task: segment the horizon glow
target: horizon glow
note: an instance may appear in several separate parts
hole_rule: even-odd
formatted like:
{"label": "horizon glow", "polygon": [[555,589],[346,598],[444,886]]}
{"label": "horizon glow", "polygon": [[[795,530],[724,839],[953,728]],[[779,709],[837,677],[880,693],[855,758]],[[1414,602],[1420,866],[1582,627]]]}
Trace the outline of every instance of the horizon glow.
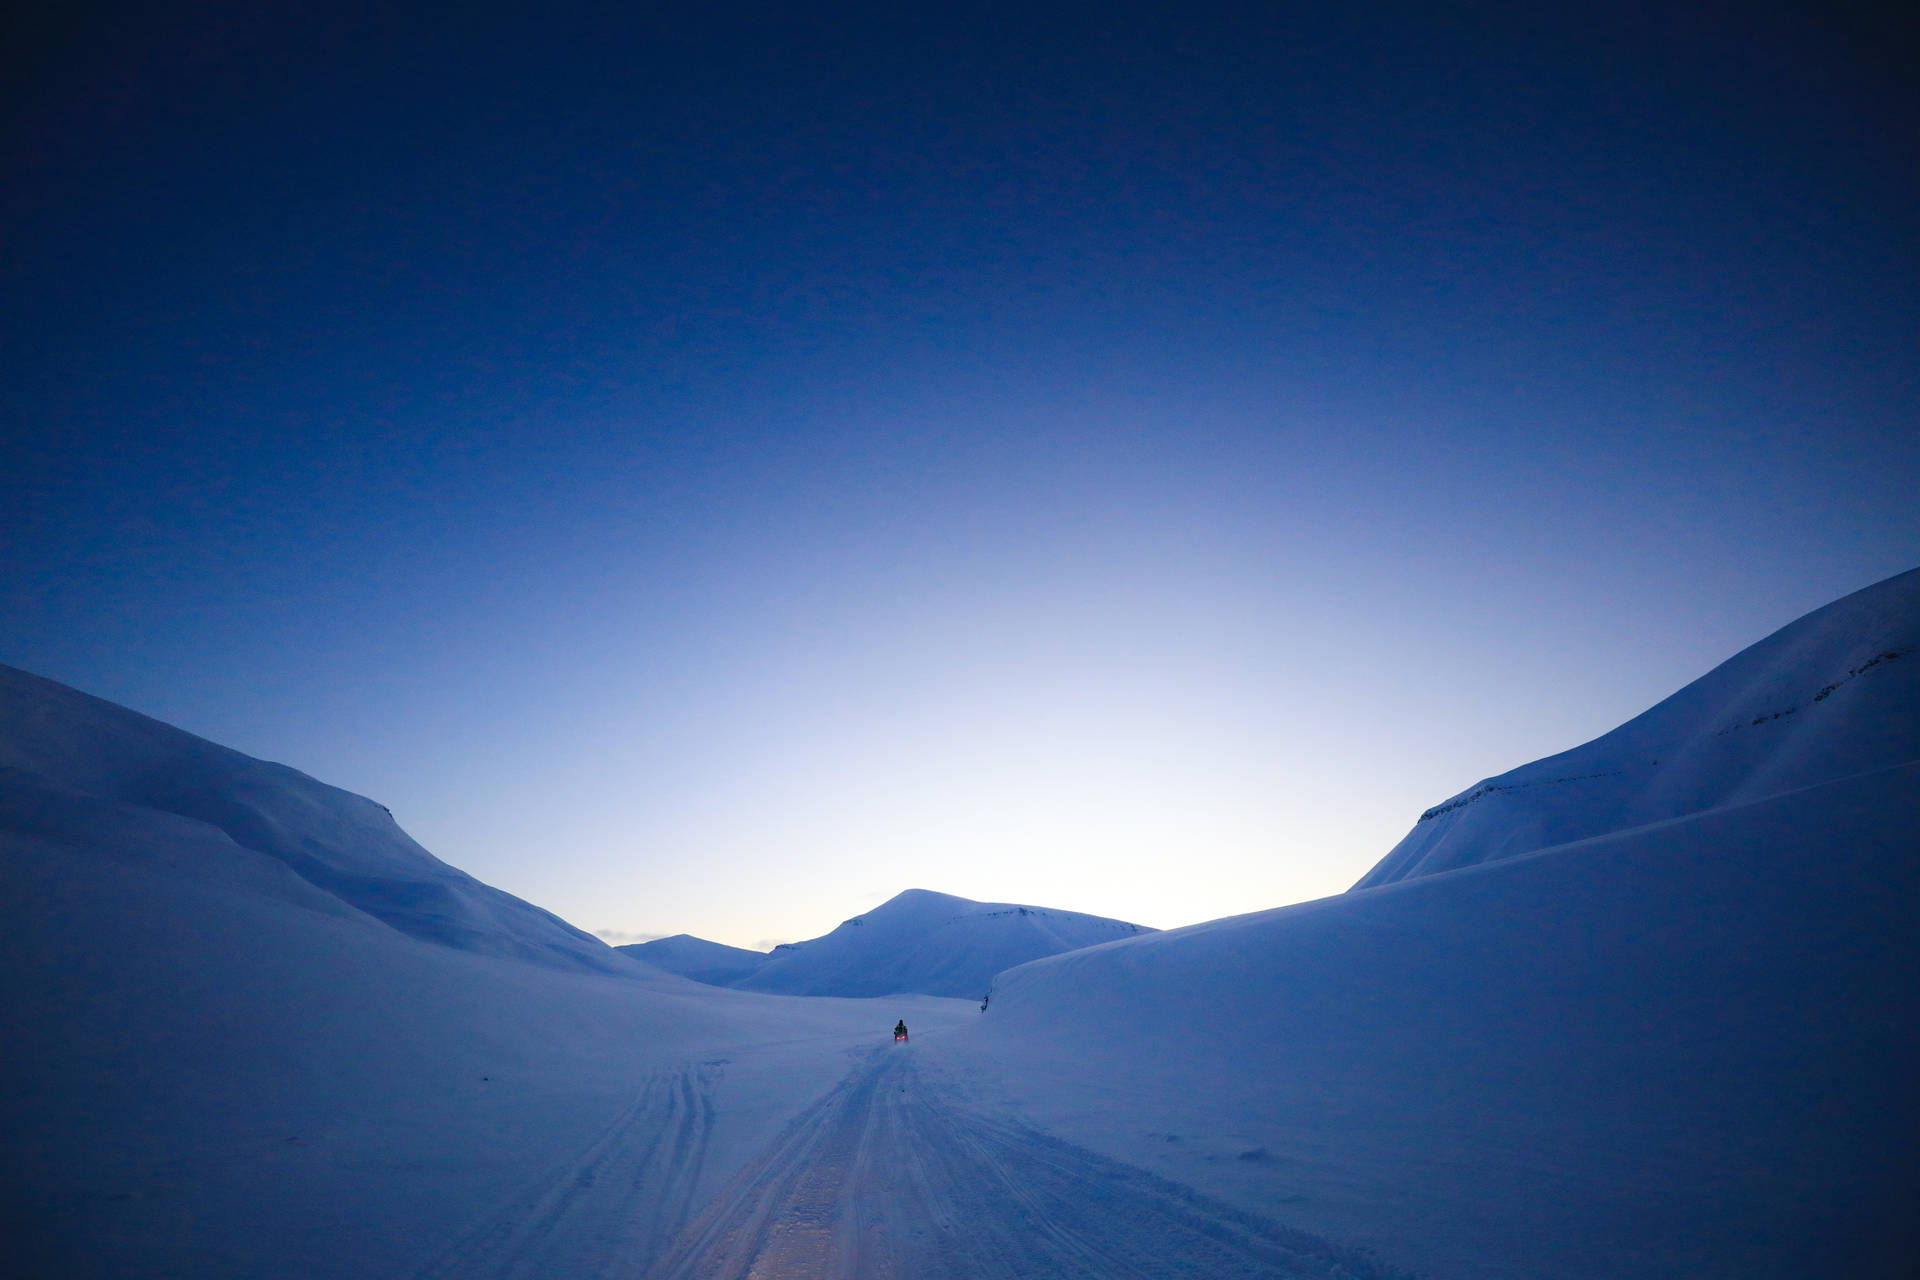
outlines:
{"label": "horizon glow", "polygon": [[1602,734],[1807,610],[1920,562],[1920,232],[1901,176],[1916,114],[1898,76],[1825,27],[1775,14],[1738,33],[1697,33],[1659,8],[1524,12],[1482,26],[1428,11],[1298,14],[1258,5],[1187,20],[1125,7],[968,21],[949,14],[777,15],[743,29],[707,15],[476,12],[460,31],[407,6],[358,26],[219,7],[49,45],[9,140],[7,437],[0,475],[0,659],[374,798],[436,856],[592,931],[764,945],[812,937],[910,887],[1177,926],[1344,891],[1433,804],[1485,777]]}

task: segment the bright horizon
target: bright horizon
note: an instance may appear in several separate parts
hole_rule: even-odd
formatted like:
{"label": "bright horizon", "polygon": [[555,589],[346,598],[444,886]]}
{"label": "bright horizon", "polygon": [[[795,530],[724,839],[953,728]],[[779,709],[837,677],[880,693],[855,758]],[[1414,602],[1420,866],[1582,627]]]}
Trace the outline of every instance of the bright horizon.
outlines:
{"label": "bright horizon", "polygon": [[[1114,753],[1077,775],[1053,766],[1045,776],[1056,785],[1062,777],[1080,780],[1085,789],[1065,797],[1019,792],[1018,774],[1034,762],[1021,756],[999,760],[952,783],[875,755],[819,766],[828,776],[856,769],[864,778],[887,778],[889,768],[924,791],[875,805],[861,813],[873,832],[917,820],[896,816],[937,811],[943,795],[952,803],[985,793],[1010,798],[995,819],[1017,834],[996,839],[978,834],[993,824],[955,808],[941,812],[940,837],[907,842],[900,883],[883,886],[878,881],[887,859],[861,860],[848,855],[883,844],[880,835],[864,842],[847,837],[858,828],[811,800],[804,763],[774,758],[769,776],[780,776],[784,806],[752,823],[706,810],[706,839],[718,830],[744,842],[759,839],[740,859],[749,866],[769,849],[776,863],[761,885],[741,885],[727,863],[703,869],[711,878],[689,877],[683,870],[670,902],[684,914],[652,928],[627,928],[597,922],[625,910],[625,918],[653,922],[674,908],[613,906],[597,893],[609,882],[644,878],[660,863],[636,858],[631,865],[590,858],[591,840],[575,832],[571,851],[534,866],[530,875],[523,852],[535,838],[512,830],[483,830],[487,820],[518,811],[524,821],[567,829],[554,810],[522,795],[478,804],[457,786],[425,821],[410,815],[405,798],[356,786],[313,766],[311,761],[264,753],[331,784],[368,794],[393,808],[397,821],[433,854],[618,945],[682,933],[762,952],[777,944],[814,938],[911,887],[975,899],[1020,902],[1131,920],[1155,928],[1173,928],[1344,892],[1410,828],[1422,810],[1481,778],[1596,737],[1659,699],[1663,692],[1591,731],[1548,744],[1545,738],[1574,715],[1564,710],[1501,724],[1503,735],[1482,731],[1474,747],[1485,753],[1535,740],[1544,744],[1524,757],[1478,762],[1462,771],[1439,741],[1444,735],[1408,738],[1382,776],[1416,779],[1424,767],[1437,781],[1425,794],[1397,807],[1386,782],[1362,779],[1358,784],[1341,777],[1343,770],[1377,758],[1368,754],[1369,737],[1358,731],[1336,738],[1344,754],[1289,759],[1285,773],[1297,790],[1261,789],[1266,774],[1251,738],[1210,729],[1206,742],[1246,743],[1247,761],[1225,761],[1240,772],[1229,779],[1181,772],[1177,746],[1168,748],[1151,762],[1157,771],[1125,779],[1139,785],[1130,810],[1116,804],[1110,829],[1063,817],[1075,801],[1102,794],[1139,752]],[[1176,828],[1166,796],[1210,795],[1225,797],[1217,807]],[[1501,688],[1456,689],[1425,704],[1457,714],[1476,697],[1501,698]],[[1552,664],[1544,662],[1517,681],[1524,702],[1527,689],[1552,691]],[[1340,698],[1311,704],[1330,727],[1347,719]],[[340,767],[356,760],[356,743],[329,734]],[[837,877],[824,886],[808,888],[809,865],[834,868]],[[991,739],[942,739],[952,756]],[[1647,671],[1644,681],[1668,681],[1670,693],[1691,678]],[[1283,802],[1305,795],[1319,801],[1284,815]],[[1377,800],[1370,812],[1340,813],[1340,805]],[[768,922],[799,922],[784,933],[764,930]],[[859,868],[869,870],[870,889],[855,889]],[[1114,724],[1113,716],[1075,723],[1075,733],[1087,724]],[[509,770],[521,763],[503,751],[495,757]],[[438,841],[427,826],[436,820],[448,829]],[[859,751],[862,739],[843,739],[843,750]],[[799,869],[784,878],[776,864],[794,863]],[[748,908],[725,909],[745,892]],[[1591,695],[1581,706],[1603,717]],[[1630,674],[1616,676],[1617,686],[1631,689]],[[1373,732],[1391,741],[1393,730],[1377,726]],[[1617,629],[1592,642],[1597,652]],[[828,847],[822,832],[829,828],[838,842]],[[571,897],[554,886],[580,885]],[[1277,845],[1295,856],[1270,857]],[[632,891],[636,900],[646,897],[644,884]],[[1061,851],[1090,850],[1079,858]],[[1116,740],[1115,732],[1101,738],[1106,745]],[[982,847],[999,856],[980,858]],[[1698,666],[1703,676],[1715,661]],[[899,846],[889,845],[882,852],[891,855]]]}
{"label": "bright horizon", "polygon": [[562,4],[538,15],[396,9],[359,22],[230,7],[43,34],[5,136],[6,436],[0,459],[0,659],[380,801],[437,857],[611,940],[683,933],[750,948],[813,937],[909,887],[1082,911],[1167,928],[1343,892],[1391,848],[1424,809],[1488,776],[1601,735],[1806,611],[1920,563],[1920,235],[1910,183],[1917,114],[1898,59],[1840,19],[1755,14],[1739,31],[1697,29],[1670,9],[1292,13],[1262,5],[1182,17],[1152,7],[979,14],[609,14]]}

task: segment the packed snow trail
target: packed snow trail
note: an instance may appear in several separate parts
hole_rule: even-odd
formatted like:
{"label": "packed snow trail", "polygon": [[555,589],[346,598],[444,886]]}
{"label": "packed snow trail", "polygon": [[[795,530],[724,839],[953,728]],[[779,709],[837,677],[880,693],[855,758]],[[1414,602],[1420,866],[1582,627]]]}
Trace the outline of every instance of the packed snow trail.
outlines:
{"label": "packed snow trail", "polygon": [[507,1280],[532,1277],[595,1277],[634,1274],[687,1220],[714,1119],[711,1088],[725,1062],[714,1060],[652,1075],[634,1102],[577,1159],[547,1173],[417,1275],[417,1280],[467,1280],[481,1276]]}
{"label": "packed snow trail", "polygon": [[914,1049],[889,1043],[874,1052],[723,1188],[645,1275],[646,1280],[1007,1280],[1019,1277],[1095,1280],[1171,1280],[1175,1277],[1382,1280],[1394,1274],[1369,1256],[1239,1210],[1130,1166],[1113,1162],[1025,1127],[959,1108],[917,1069]]}

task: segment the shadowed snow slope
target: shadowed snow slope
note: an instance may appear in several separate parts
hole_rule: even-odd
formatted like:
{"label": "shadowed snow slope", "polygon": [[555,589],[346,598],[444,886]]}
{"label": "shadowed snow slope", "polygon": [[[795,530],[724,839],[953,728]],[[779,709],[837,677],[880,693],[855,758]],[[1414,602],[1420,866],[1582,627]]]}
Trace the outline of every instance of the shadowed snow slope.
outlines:
{"label": "shadowed snow slope", "polygon": [[877,996],[905,992],[978,999],[986,992],[993,976],[1005,968],[1041,957],[1152,931],[1133,924],[1080,913],[1011,904],[989,904],[924,890],[908,890],[864,915],[845,921],[825,937],[777,948],[763,967],[736,985],[743,988],[798,995]]}
{"label": "shadowed snow slope", "polygon": [[1487,779],[1423,814],[1413,830],[1355,886],[1362,888],[1512,856],[1578,839],[1753,800],[1920,756],[1920,568],[1864,589],[1809,614],[1740,653],[1633,720],[1589,743]]}
{"label": "shadowed snow slope", "polygon": [[767,962],[768,954],[716,943],[685,934],[616,947],[623,953],[667,971],[707,984],[725,986],[747,977]]}
{"label": "shadowed snow slope", "polygon": [[[1633,788],[1488,795],[1463,810],[1484,860],[1322,900],[1050,957],[1001,974],[992,1007],[955,1063],[1030,1122],[1097,1151],[1378,1252],[1429,1277],[1898,1277],[1920,1253],[1910,1194],[1920,1182],[1920,996],[1920,764],[1911,729],[1920,719],[1911,645],[1920,580],[1909,574],[1809,616],[1605,740],[1508,777],[1542,777],[1648,759]],[[1538,840],[1598,829],[1606,834],[1538,849]],[[1521,829],[1510,841],[1494,819],[1505,812]],[[1688,816],[1635,824],[1666,807]]]}
{"label": "shadowed snow slope", "polygon": [[303,884],[283,886],[287,894],[309,905],[322,895],[415,938],[465,950],[516,957],[556,967],[631,973],[632,963],[599,940],[436,859],[404,833],[383,806],[278,764],[260,761],[102,700],[10,667],[0,666],[0,767],[14,821],[58,824],[88,813],[87,822],[136,821],[126,810],[141,810],[180,831],[202,825],[195,841],[216,836],[283,866]]}

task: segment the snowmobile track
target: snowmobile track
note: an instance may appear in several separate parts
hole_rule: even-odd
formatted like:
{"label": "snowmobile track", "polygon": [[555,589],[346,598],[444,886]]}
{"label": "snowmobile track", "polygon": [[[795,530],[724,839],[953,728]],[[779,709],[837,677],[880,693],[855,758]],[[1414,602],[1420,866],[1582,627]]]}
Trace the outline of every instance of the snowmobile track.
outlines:
{"label": "snowmobile track", "polygon": [[688,1064],[650,1077],[634,1102],[576,1157],[551,1170],[497,1210],[448,1251],[416,1273],[416,1280],[543,1280],[636,1275],[688,1220],[714,1118],[710,1087],[719,1074],[718,1066]]}
{"label": "snowmobile track", "polygon": [[1399,1275],[1365,1254],[1223,1204],[1136,1168],[1117,1163],[1021,1126],[963,1111],[924,1085],[911,1053],[888,1044],[797,1119],[772,1146],[722,1189],[651,1269],[645,1280],[1062,1280],[1271,1280],[1388,1280]]}

